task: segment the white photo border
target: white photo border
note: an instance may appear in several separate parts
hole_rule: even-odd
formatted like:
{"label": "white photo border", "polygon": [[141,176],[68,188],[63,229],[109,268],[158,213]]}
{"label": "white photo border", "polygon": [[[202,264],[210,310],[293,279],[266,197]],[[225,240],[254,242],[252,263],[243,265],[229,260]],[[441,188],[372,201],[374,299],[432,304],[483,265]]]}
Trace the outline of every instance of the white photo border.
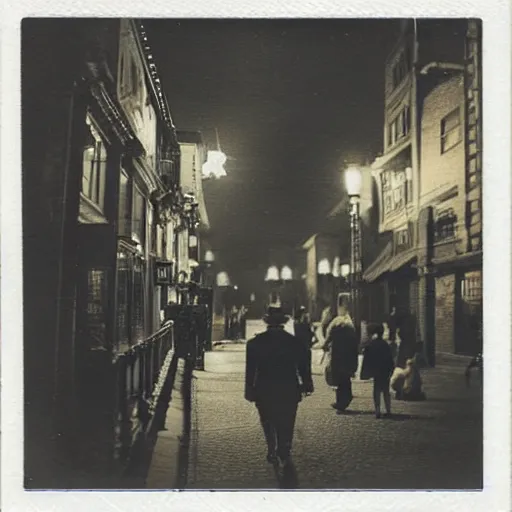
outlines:
{"label": "white photo border", "polygon": [[[510,299],[511,169],[511,94],[510,4],[505,0],[425,0],[421,2],[400,0],[354,0],[342,7],[331,0],[302,1],[294,4],[272,0],[237,0],[229,3],[221,0],[159,0],[152,3],[121,0],[79,2],[75,0],[55,0],[51,3],[33,0],[6,0],[1,19],[1,125],[1,302],[1,368],[2,386],[1,409],[1,489],[2,509],[6,511],[123,511],[162,510],[193,511],[283,510],[312,511],[356,510],[363,512],[389,510],[395,511],[451,510],[511,511],[510,497],[511,341]],[[23,490],[23,365],[21,207],[20,19],[28,16],[181,18],[194,17],[359,17],[474,17],[483,19],[484,213],[484,330],[486,363],[484,401],[484,490],[480,492],[328,492],[172,492],[131,491],[115,492],[27,492]]]}

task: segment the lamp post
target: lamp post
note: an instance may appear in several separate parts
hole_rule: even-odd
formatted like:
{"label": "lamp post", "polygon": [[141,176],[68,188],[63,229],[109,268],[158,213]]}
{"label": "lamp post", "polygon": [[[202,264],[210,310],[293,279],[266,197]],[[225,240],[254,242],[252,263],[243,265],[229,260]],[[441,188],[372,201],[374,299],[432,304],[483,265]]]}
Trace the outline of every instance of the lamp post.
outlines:
{"label": "lamp post", "polygon": [[362,273],[362,246],[361,229],[360,206],[360,197],[362,182],[361,170],[355,166],[350,166],[345,172],[344,176],[346,189],[349,197],[350,232],[351,236],[350,289],[351,297],[352,313],[358,339],[360,338],[360,324],[361,320],[360,315],[360,301]]}

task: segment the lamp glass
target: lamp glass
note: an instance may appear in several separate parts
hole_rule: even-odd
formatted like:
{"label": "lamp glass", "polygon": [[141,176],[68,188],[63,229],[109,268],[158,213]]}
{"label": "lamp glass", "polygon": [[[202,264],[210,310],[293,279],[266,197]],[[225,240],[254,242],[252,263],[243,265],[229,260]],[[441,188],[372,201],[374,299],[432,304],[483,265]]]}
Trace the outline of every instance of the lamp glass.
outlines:
{"label": "lamp glass", "polygon": [[340,269],[341,273],[341,276],[345,278],[346,277],[350,274],[350,265],[348,264],[342,264]]}
{"label": "lamp glass", "polygon": [[210,263],[215,261],[215,257],[213,252],[211,250],[207,250],[205,254],[205,261],[209,263]]}
{"label": "lamp glass", "polygon": [[318,268],[317,271],[319,275],[326,275],[331,273],[331,269],[329,261],[327,258],[323,258],[318,264]]}
{"label": "lamp glass", "polygon": [[354,166],[347,168],[344,175],[346,189],[349,196],[359,196],[361,192],[362,182],[362,177],[360,169]]}
{"label": "lamp glass", "polygon": [[336,255],[333,262],[332,273],[334,277],[339,277],[340,273],[340,258],[337,256]]}
{"label": "lamp glass", "polygon": [[226,163],[227,159],[226,155],[220,151],[208,151],[207,157],[207,161],[203,164],[202,169],[202,173],[204,178],[213,177],[218,178],[226,176],[227,174],[223,166]]}
{"label": "lamp glass", "polygon": [[230,280],[228,275],[227,272],[223,271],[217,274],[216,279],[217,286],[222,287],[229,286],[230,284]]}
{"label": "lamp glass", "polygon": [[267,273],[265,279],[265,281],[278,281],[279,279],[279,271],[277,267],[276,266],[272,266],[268,268]]}
{"label": "lamp glass", "polygon": [[291,268],[288,266],[284,266],[281,270],[281,278],[283,281],[287,281],[292,280],[293,276],[293,274]]}

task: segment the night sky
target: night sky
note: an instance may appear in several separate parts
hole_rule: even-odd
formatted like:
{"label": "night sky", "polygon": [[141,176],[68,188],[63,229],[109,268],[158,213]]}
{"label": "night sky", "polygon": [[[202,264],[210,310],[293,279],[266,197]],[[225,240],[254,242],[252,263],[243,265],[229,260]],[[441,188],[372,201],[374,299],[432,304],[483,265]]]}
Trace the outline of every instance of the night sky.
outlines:
{"label": "night sky", "polygon": [[200,130],[210,149],[215,149],[215,126],[219,133],[222,150],[232,159],[226,165],[228,177],[205,185],[213,248],[222,258],[229,271],[236,273],[259,264],[267,264],[269,250],[280,246],[295,247],[317,230],[326,214],[342,196],[341,171],[344,161],[370,162],[383,150],[384,70],[385,60],[399,34],[400,21],[380,19],[288,20],[159,20],[146,20],[149,42],[152,47],[166,93],[174,122],[178,130]]}

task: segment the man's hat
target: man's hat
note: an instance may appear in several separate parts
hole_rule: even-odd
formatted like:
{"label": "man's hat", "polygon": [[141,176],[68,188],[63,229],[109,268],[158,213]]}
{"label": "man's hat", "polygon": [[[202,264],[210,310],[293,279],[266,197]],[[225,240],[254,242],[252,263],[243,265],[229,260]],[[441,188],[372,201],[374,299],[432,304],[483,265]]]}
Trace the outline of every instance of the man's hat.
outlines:
{"label": "man's hat", "polygon": [[267,311],[263,318],[264,322],[270,325],[278,326],[279,325],[283,325],[287,323],[289,319],[289,316],[285,315],[281,306],[277,304],[272,304],[268,306]]}

